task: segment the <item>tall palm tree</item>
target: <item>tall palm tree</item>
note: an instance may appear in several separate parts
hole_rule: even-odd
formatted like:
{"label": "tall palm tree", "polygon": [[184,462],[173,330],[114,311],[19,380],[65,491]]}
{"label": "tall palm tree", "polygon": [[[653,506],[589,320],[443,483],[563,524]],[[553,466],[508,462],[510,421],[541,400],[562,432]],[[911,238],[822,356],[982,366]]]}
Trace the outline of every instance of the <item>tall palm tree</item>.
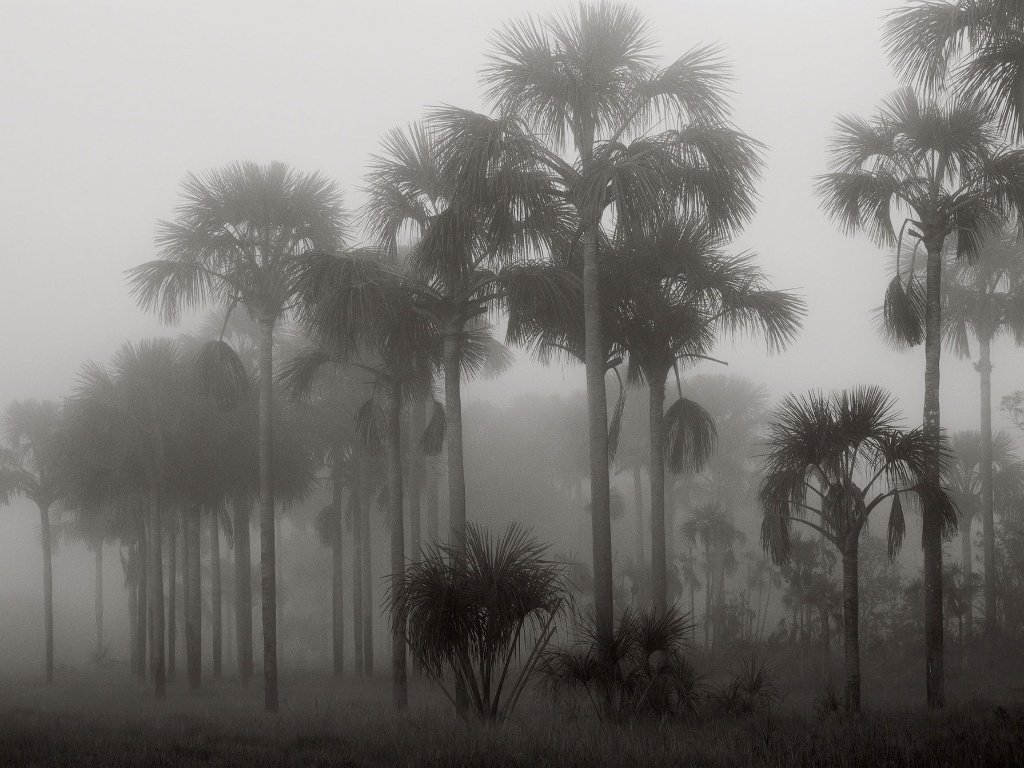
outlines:
{"label": "tall palm tree", "polygon": [[[919,99],[911,90],[903,88],[886,99],[872,120],[846,115],[837,120],[828,173],[817,178],[816,187],[824,211],[847,232],[865,231],[880,244],[902,245],[905,234],[924,247],[927,257],[923,297],[906,293],[900,281],[890,283],[888,306],[906,309],[916,301],[924,306],[925,327],[906,340],[925,344],[924,431],[935,446],[940,433],[939,368],[941,341],[941,267],[943,248],[948,236],[956,235],[958,257],[974,257],[984,237],[1011,214],[1024,211],[1024,151],[1007,148],[1000,139],[992,112],[977,100],[963,99],[945,103]],[[923,526],[927,700],[930,707],[943,706],[942,538],[940,513],[925,511]],[[936,453],[928,482],[938,484],[939,461]]]}
{"label": "tall palm tree", "polygon": [[451,542],[458,548],[466,539],[466,513],[461,392],[462,377],[476,372],[465,350],[480,327],[480,319],[509,301],[538,292],[558,291],[560,276],[533,264],[508,263],[513,257],[565,232],[565,203],[544,186],[544,177],[510,164],[488,171],[492,182],[485,188],[460,189],[457,176],[449,177],[459,164],[446,163],[432,125],[415,123],[404,130],[395,128],[384,137],[381,154],[374,156],[367,187],[369,198],[363,214],[371,235],[388,259],[398,260],[403,244],[408,248],[408,268],[418,279],[415,287],[418,311],[429,319],[442,339]]}
{"label": "tall palm tree", "polygon": [[[421,402],[429,391],[438,362],[439,341],[432,325],[417,308],[411,279],[367,252],[341,255],[319,254],[304,260],[298,279],[301,317],[305,328],[320,347],[311,351],[307,367],[319,367],[325,349],[335,351],[337,358],[355,364],[372,375],[375,393],[359,410],[364,425],[375,421],[385,438],[386,490],[391,537],[391,574],[394,605],[401,605],[401,585],[405,568],[405,548],[401,446],[401,415],[403,401]],[[401,611],[392,611],[392,647],[393,701],[398,710],[408,707],[405,633]]]}
{"label": "tall palm tree", "polygon": [[201,176],[188,174],[182,188],[184,200],[174,221],[159,223],[157,241],[162,257],[129,270],[129,285],[140,305],[158,311],[166,322],[176,322],[182,312],[206,303],[227,305],[242,304],[259,325],[259,435],[261,570],[265,709],[270,712],[278,711],[277,648],[274,523],[275,505],[272,449],[273,343],[275,326],[290,308],[295,296],[293,268],[296,258],[311,250],[332,251],[341,243],[342,220],[339,194],[335,184],[319,173],[299,174],[279,162],[264,166],[249,162],[211,171]]}
{"label": "tall palm tree", "polygon": [[751,254],[726,255],[722,241],[704,223],[687,217],[671,216],[623,243],[609,261],[603,299],[610,307],[610,321],[604,326],[609,339],[628,355],[631,380],[646,382],[649,393],[649,427],[652,569],[654,608],[663,614],[668,609],[664,471],[666,463],[676,471],[700,471],[713,447],[715,435],[712,419],[698,404],[681,396],[665,413],[665,387],[669,372],[708,357],[719,333],[763,332],[770,351],[783,347],[798,332],[804,302],[790,293],[768,289],[764,275]]}
{"label": "tall palm tree", "polygon": [[1024,137],[1024,9],[1018,0],[925,0],[908,4],[889,15],[884,28],[883,41],[892,61],[902,76],[933,94],[947,88],[957,95],[973,94],[981,96],[985,104],[996,111],[1000,122],[1019,138]]}
{"label": "tall palm tree", "polygon": [[[970,358],[969,336],[973,334],[978,346],[978,357],[975,366],[980,378],[981,488],[981,515],[983,524],[985,633],[991,639],[997,631],[995,570],[994,473],[999,465],[995,460],[991,401],[992,341],[1001,335],[1012,335],[1018,345],[1024,343],[1024,242],[1009,232],[988,238],[974,261],[955,263],[946,288],[945,307],[947,332],[957,355]],[[970,563],[963,566],[965,583],[970,584]]]}
{"label": "tall palm tree", "polygon": [[[944,480],[960,512],[961,572],[964,588],[969,589],[974,582],[971,537],[973,520],[980,516],[984,521],[986,490],[990,491],[993,508],[1004,508],[1024,492],[1024,464],[1015,453],[1015,442],[1009,434],[1001,430],[986,437],[980,431],[959,431],[951,437],[951,460]],[[987,593],[990,570],[995,571],[995,564],[987,561],[984,568],[985,586],[985,623],[987,628],[996,613],[994,583],[992,594],[993,600],[990,608]],[[969,633],[973,620],[973,600],[969,600],[963,605]]]}
{"label": "tall palm tree", "polygon": [[489,100],[502,116],[494,119],[464,110],[444,109],[435,114],[442,131],[442,153],[463,171],[462,180],[469,190],[495,188],[487,173],[497,157],[516,158],[513,167],[526,168],[545,178],[544,193],[553,188],[578,219],[578,236],[573,242],[582,254],[595,591],[597,627],[611,635],[613,600],[607,412],[605,388],[606,358],[601,325],[598,250],[610,209],[615,227],[631,227],[653,210],[670,208],[681,200],[723,229],[733,229],[753,214],[753,182],[760,166],[757,144],[728,125],[725,91],[729,73],[716,48],[696,48],[664,67],[657,67],[652,56],[653,34],[640,12],[627,6],[603,2],[560,14],[509,22],[496,36],[483,76]]}
{"label": "tall palm tree", "polygon": [[0,503],[6,504],[14,497],[22,496],[36,504],[40,515],[40,526],[43,555],[44,622],[45,628],[45,672],[47,685],[53,682],[54,668],[53,586],[52,581],[52,543],[50,517],[51,508],[62,498],[61,455],[62,451],[61,422],[61,409],[56,403],[48,401],[22,400],[9,403],[0,422],[0,435],[3,445],[0,449]]}
{"label": "tall palm tree", "polygon": [[933,460],[946,454],[924,429],[902,430],[897,425],[893,398],[878,387],[861,387],[827,395],[817,393],[801,396],[786,396],[769,424],[759,498],[763,510],[762,541],[778,564],[789,559],[791,524],[799,521],[833,544],[842,558],[846,679],[844,697],[847,711],[860,710],[860,672],[858,582],[858,550],[860,538],[872,511],[889,500],[888,537],[890,558],[899,550],[905,532],[904,503],[918,501],[934,514],[938,509],[943,530],[956,529],[955,505],[940,484],[931,480]]}

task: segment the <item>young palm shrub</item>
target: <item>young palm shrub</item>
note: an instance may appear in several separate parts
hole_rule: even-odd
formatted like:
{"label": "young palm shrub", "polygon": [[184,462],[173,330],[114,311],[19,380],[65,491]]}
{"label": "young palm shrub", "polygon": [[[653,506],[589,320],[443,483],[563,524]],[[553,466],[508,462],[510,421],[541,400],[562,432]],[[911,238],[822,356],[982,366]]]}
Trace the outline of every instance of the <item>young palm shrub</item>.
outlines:
{"label": "young palm shrub", "polygon": [[695,714],[703,697],[699,678],[685,655],[693,628],[689,615],[681,613],[674,607],[667,611],[626,609],[611,632],[604,632],[592,613],[579,617],[575,625],[576,643],[570,647],[553,649],[545,654],[542,669],[549,686],[555,691],[567,690],[585,694],[599,718],[626,719],[645,714]]}
{"label": "young palm shrub", "polygon": [[[410,563],[390,584],[388,599],[393,618],[402,627],[414,660],[439,686],[454,706],[458,687],[468,691],[471,709],[483,720],[502,720],[514,709],[529,679],[536,671],[566,600],[566,589],[561,565],[545,558],[546,547],[515,523],[496,538],[479,526],[469,524],[463,541],[439,545],[428,550],[422,560]],[[526,652],[525,660],[515,672],[511,665]],[[446,683],[446,673],[453,679]]]}
{"label": "young palm shrub", "polygon": [[909,501],[940,512],[943,531],[956,530],[956,506],[939,482],[933,480],[930,471],[935,455],[945,465],[949,452],[920,428],[905,431],[897,427],[893,398],[881,388],[870,386],[826,395],[787,396],[769,424],[759,497],[763,511],[762,542],[777,563],[785,563],[791,555],[791,528],[794,520],[811,528],[834,545],[842,557],[843,605],[846,675],[844,698],[847,711],[859,711],[860,693],[858,554],[859,539],[872,511],[888,499],[890,506],[887,535],[889,556],[893,557],[900,547],[905,531],[903,507]]}
{"label": "young palm shrub", "polygon": [[731,714],[740,714],[766,710],[781,699],[773,678],[773,669],[767,664],[758,660],[756,656],[752,655],[740,658],[729,679],[720,686],[714,694],[714,700],[721,709]]}

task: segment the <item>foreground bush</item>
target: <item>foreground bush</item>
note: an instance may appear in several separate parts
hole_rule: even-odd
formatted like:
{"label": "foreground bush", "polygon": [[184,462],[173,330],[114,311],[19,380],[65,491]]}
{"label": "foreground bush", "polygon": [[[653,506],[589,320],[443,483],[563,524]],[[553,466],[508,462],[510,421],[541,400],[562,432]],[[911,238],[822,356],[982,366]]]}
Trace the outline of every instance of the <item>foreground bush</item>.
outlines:
{"label": "foreground bush", "polygon": [[[470,706],[481,719],[502,720],[514,709],[530,677],[534,673],[554,629],[554,621],[563,606],[566,592],[560,565],[544,558],[546,548],[520,526],[514,524],[496,539],[477,525],[468,525],[463,547],[442,544],[429,551],[423,559],[406,567],[400,590],[393,583],[390,598],[392,612],[406,629],[406,638],[415,663],[433,679],[452,703],[458,706],[457,693],[460,688],[467,693]],[[513,659],[525,650],[525,662],[512,670]]]}

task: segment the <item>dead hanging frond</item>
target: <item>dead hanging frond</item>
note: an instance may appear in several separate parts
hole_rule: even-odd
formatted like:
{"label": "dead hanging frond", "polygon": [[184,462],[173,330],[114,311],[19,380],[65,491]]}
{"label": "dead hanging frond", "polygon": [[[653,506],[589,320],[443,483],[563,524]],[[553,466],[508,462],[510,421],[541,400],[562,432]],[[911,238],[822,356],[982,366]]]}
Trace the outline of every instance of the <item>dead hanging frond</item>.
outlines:
{"label": "dead hanging frond", "polygon": [[378,456],[384,451],[386,430],[386,420],[384,411],[376,398],[371,397],[362,404],[356,412],[355,421],[355,428],[361,447],[372,456]]}
{"label": "dead hanging frond", "polygon": [[896,492],[893,497],[887,529],[887,551],[889,559],[893,559],[901,547],[906,531],[906,527],[905,518],[899,492]]}
{"label": "dead hanging frond", "polygon": [[878,330],[885,340],[895,348],[900,349],[917,346],[923,342],[925,337],[925,292],[920,280],[912,275],[905,282],[899,274],[892,278],[887,288],[878,324]]}
{"label": "dead hanging frond", "polygon": [[421,449],[426,456],[435,456],[439,455],[444,445],[447,427],[446,420],[446,413],[443,405],[437,400],[433,398],[431,416],[421,436]]}
{"label": "dead hanging frond", "polygon": [[679,398],[669,408],[665,415],[666,460],[670,469],[677,473],[700,472],[714,452],[717,441],[717,433],[713,417],[700,404],[685,398]]}
{"label": "dead hanging frond", "polygon": [[202,345],[195,359],[195,372],[197,387],[199,394],[214,400],[220,410],[225,411],[233,410],[248,398],[251,387],[248,371],[239,356],[231,346],[222,340],[211,340]]}
{"label": "dead hanging frond", "polygon": [[618,367],[616,366],[611,369],[615,373],[619,386],[619,391],[618,395],[609,424],[608,433],[608,449],[609,463],[614,462],[621,433],[621,429],[626,400],[626,392],[625,385]]}

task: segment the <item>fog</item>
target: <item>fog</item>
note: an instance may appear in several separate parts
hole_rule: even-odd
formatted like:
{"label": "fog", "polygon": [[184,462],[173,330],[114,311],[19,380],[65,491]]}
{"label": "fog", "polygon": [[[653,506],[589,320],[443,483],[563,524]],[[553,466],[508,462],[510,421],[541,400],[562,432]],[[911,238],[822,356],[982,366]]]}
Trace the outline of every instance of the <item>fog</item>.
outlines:
{"label": "fog", "polygon": [[[238,161],[285,162],[299,171],[321,171],[343,190],[348,245],[367,241],[358,219],[368,165],[386,131],[419,120],[433,107],[450,104],[486,112],[479,75],[493,32],[508,20],[561,7],[546,1],[304,2],[56,3],[12,0],[0,6],[0,264],[4,290],[0,310],[0,406],[27,398],[60,400],[70,394],[86,361],[107,362],[125,340],[177,336],[217,313],[187,316],[174,328],[139,308],[127,289],[125,271],[157,257],[156,222],[174,218],[184,177]],[[862,235],[847,236],[821,212],[812,179],[826,170],[828,140],[839,114],[869,115],[898,84],[880,44],[880,26],[897,0],[639,1],[666,61],[700,44],[719,43],[733,66],[732,101],[736,126],[767,146],[755,215],[729,249],[754,251],[774,287],[795,290],[808,304],[802,331],[786,350],[770,355],[759,338],[720,341],[712,354],[728,364],[702,363],[684,371],[682,391],[695,381],[714,393],[713,375],[764,385],[766,411],[787,394],[875,383],[894,394],[907,427],[921,423],[924,350],[894,351],[876,331],[876,316],[891,274],[892,255]],[[513,366],[497,377],[470,381],[463,390],[468,517],[498,530],[516,519],[531,527],[558,557],[590,564],[591,542],[584,489],[587,463],[584,367],[563,362],[541,365],[517,349]],[[308,500],[285,507],[282,525],[282,671],[329,669],[331,660],[330,551],[316,537],[315,516],[331,499],[323,481]],[[19,497],[0,509],[0,668],[11,674],[41,665],[42,591],[39,514],[31,502]],[[56,669],[90,669],[94,650],[94,554],[70,537],[56,542],[53,565]],[[941,423],[948,432],[979,428],[978,376],[971,362],[946,352],[942,361]],[[104,630],[109,659],[128,668],[129,636],[125,575],[116,544],[103,553]],[[625,511],[612,522],[618,572],[650,545],[634,522],[634,477],[623,465],[612,469],[613,495]],[[993,345],[993,427],[1021,436],[997,405],[1024,380],[1024,358],[1005,336]],[[621,461],[644,450],[646,402],[643,390],[633,390],[626,408]],[[759,553],[760,516],[749,491],[735,522],[747,539],[741,549]],[[900,561],[907,578],[917,575],[921,559],[919,516],[911,515]],[[387,531],[381,524],[373,544],[376,601],[384,594],[388,563]],[[388,672],[387,618],[377,609],[374,629],[379,674]],[[233,675],[233,618],[225,612],[225,671]],[[581,464],[579,478],[550,472],[560,460]],[[259,574],[258,520],[252,520],[254,574]],[[769,631],[789,614],[780,603],[769,612]],[[220,544],[225,573],[231,572],[227,538]],[[441,530],[447,525],[447,491],[441,491]],[[258,605],[254,613],[255,648],[261,648]],[[955,540],[945,547],[952,558],[960,551]],[[609,382],[609,407],[617,391]]]}

